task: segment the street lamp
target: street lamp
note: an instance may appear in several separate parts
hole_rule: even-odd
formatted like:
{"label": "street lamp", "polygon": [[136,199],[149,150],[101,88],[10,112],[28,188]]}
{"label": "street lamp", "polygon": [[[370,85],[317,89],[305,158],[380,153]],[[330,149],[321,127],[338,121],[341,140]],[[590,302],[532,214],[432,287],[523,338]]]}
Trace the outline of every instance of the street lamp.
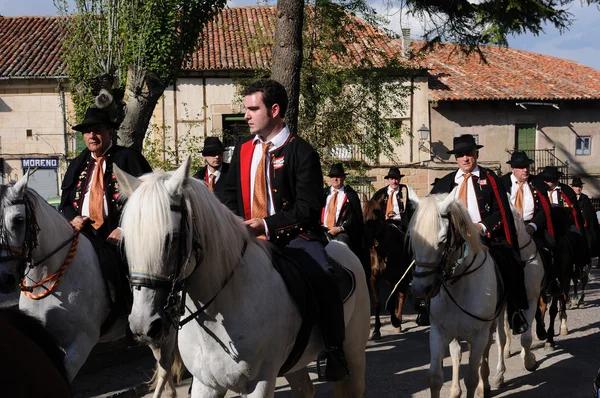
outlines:
{"label": "street lamp", "polygon": [[424,152],[428,153],[430,155],[430,159],[436,156],[435,151],[427,147],[425,144],[429,137],[430,129],[424,124],[416,131],[418,131],[420,139],[419,144],[419,149]]}

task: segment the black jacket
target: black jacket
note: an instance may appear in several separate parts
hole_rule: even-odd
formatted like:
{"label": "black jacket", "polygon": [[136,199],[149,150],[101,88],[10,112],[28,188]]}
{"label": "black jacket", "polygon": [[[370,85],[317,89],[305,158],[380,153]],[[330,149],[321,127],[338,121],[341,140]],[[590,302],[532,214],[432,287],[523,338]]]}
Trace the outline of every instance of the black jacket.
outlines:
{"label": "black jacket", "polygon": [[[506,190],[502,181],[494,172],[480,166],[480,177],[471,176],[476,192],[477,200],[481,218],[481,222],[486,226],[487,230],[488,238],[508,241],[519,254],[519,248],[514,221],[510,208],[509,201]],[[450,193],[456,187],[455,178],[457,171],[455,171],[438,180],[431,190],[431,194]]]}
{"label": "black jacket", "polygon": [[[415,211],[415,208],[413,204],[410,200],[408,193],[407,186],[403,184],[399,184],[398,196],[396,196],[401,215],[400,225],[407,228],[410,221]],[[384,212],[387,207],[387,204],[389,196],[388,193],[388,186],[380,189],[373,195],[372,200],[379,201]],[[401,199],[405,197],[406,199],[406,208],[403,209],[404,205],[401,200]]]}
{"label": "black jacket", "polygon": [[[344,201],[340,210],[339,216],[336,221],[335,226],[339,227],[343,227],[344,231],[348,236],[351,242],[352,248],[355,253],[360,253],[362,249],[362,238],[364,231],[364,224],[360,200],[357,193],[350,186],[346,185],[344,187],[344,192],[346,196],[346,200]],[[330,187],[324,188],[323,203],[326,204],[326,200],[330,192]],[[326,207],[323,207],[321,221],[324,225],[325,219]]]}
{"label": "black jacket", "polygon": [[[118,185],[112,171],[114,163],[131,175],[138,176],[152,171],[151,167],[140,152],[121,146],[113,145],[108,152],[105,159],[106,165],[104,185],[108,206],[107,212],[108,216],[99,232],[101,236],[105,239],[119,224],[123,203],[119,199]],[[71,161],[63,179],[61,201],[59,210],[68,221],[81,214],[81,208],[87,184],[91,173],[89,173],[91,153],[88,149],[84,149],[76,158]]]}
{"label": "black jacket", "polygon": [[[584,227],[585,223],[578,204],[577,196],[571,187],[560,182],[557,187],[558,195],[558,203],[553,203],[552,208],[560,207],[570,209],[569,216],[566,221],[567,225],[562,227],[567,227],[573,223],[581,233],[584,233]],[[557,228],[556,221],[555,224],[555,228]]]}
{"label": "black jacket", "polygon": [[[214,185],[213,192],[218,197],[221,202],[223,202],[223,194],[228,171],[229,169],[229,163],[223,162],[220,169],[221,174],[219,178]],[[207,166],[204,166],[197,171],[193,176],[193,177],[204,181],[208,187],[209,180],[207,170]]]}
{"label": "black jacket", "polygon": [[588,247],[590,250],[590,254],[592,257],[597,256],[599,251],[598,246],[598,239],[600,235],[600,230],[595,210],[588,196],[582,193],[579,197],[577,201],[579,207],[584,221],[586,239],[588,243]]}
{"label": "black jacket", "polygon": [[[534,211],[532,219],[527,221],[534,223],[537,227],[536,235],[541,238],[544,238],[543,230],[550,230],[551,235],[554,235],[551,223],[550,206],[548,199],[548,195],[547,184],[542,180],[532,175],[528,179],[527,183],[533,195],[534,203]],[[508,194],[511,196],[513,183],[512,184],[511,173],[507,173],[502,177],[502,181]],[[550,219],[550,225],[548,222]]]}
{"label": "black jacket", "polygon": [[[284,243],[292,239],[306,229],[311,230],[320,230],[320,219],[323,206],[323,180],[319,157],[317,153],[308,142],[296,135],[292,134],[284,145],[275,151],[270,153],[270,164],[268,172],[270,179],[270,187],[276,213],[265,218],[271,241]],[[223,203],[230,208],[233,212],[246,219],[251,219],[250,177],[252,156],[254,149],[253,141],[254,135],[239,141],[233,152],[232,159],[225,184]]]}

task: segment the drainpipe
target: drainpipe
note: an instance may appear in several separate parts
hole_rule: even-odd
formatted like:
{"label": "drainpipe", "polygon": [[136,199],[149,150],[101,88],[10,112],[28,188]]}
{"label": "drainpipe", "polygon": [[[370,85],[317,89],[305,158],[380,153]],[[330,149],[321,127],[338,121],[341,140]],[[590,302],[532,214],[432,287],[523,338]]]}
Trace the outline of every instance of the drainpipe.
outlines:
{"label": "drainpipe", "polygon": [[411,75],[411,82],[410,105],[410,119],[409,117],[410,123],[410,133],[411,131],[410,138],[410,163],[413,163],[414,159],[414,147],[413,149],[414,143],[414,134],[413,129],[414,121],[413,123],[414,111],[414,76]]}
{"label": "drainpipe", "polygon": [[207,136],[207,108],[206,83],[206,79],[203,75],[202,81],[203,93],[203,112],[204,134],[204,138],[208,137]]}
{"label": "drainpipe", "polygon": [[[68,133],[67,119],[66,108],[66,103],[65,92],[63,86],[59,82],[59,89],[60,101],[62,110],[63,122],[64,149],[64,156],[65,164],[67,161],[67,154],[69,150]],[[60,188],[62,185],[62,176],[59,172],[59,178],[57,182],[58,184],[58,192],[60,192]]]}
{"label": "drainpipe", "polygon": [[173,92],[174,114],[174,129],[173,127],[174,134],[175,160],[177,164],[179,163],[178,138],[178,126],[177,103],[177,86],[176,79],[173,84]]}
{"label": "drainpipe", "polygon": [[163,132],[162,140],[163,158],[163,162],[167,161],[166,160],[166,138],[167,140],[166,133],[166,116],[165,114],[166,110],[165,97],[163,94],[162,99],[162,134]]}

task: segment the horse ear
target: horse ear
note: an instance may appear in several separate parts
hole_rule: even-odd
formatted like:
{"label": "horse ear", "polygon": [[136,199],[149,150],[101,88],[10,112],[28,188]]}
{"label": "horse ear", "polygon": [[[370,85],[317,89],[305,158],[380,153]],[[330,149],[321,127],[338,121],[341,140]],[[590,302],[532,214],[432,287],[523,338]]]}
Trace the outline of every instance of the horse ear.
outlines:
{"label": "horse ear", "polygon": [[443,199],[442,203],[440,205],[440,210],[442,214],[446,214],[448,210],[448,206],[454,201],[456,194],[457,187],[455,187],[447,197]]}
{"label": "horse ear", "polygon": [[24,197],[23,196],[28,184],[28,180],[30,175],[30,169],[27,169],[27,170],[21,178],[15,184],[12,188],[15,194],[15,197],[20,199]]}
{"label": "horse ear", "polygon": [[406,185],[406,186],[408,193],[408,198],[414,205],[418,206],[420,201],[420,199],[416,192],[410,186]]}
{"label": "horse ear", "polygon": [[116,178],[119,185],[119,190],[120,194],[126,198],[131,196],[133,192],[137,189],[141,182],[138,178],[133,176],[122,170],[115,164],[113,166],[113,172]]}
{"label": "horse ear", "polygon": [[190,176],[191,160],[191,156],[188,156],[181,166],[172,174],[171,178],[167,181],[165,185],[167,190],[170,194],[174,194],[180,192],[186,181]]}

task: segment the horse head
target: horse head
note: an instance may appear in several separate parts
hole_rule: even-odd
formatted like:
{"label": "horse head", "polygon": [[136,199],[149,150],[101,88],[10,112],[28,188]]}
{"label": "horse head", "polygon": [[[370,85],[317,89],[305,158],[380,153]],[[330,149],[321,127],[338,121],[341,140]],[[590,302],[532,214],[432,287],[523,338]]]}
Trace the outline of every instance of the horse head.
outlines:
{"label": "horse head", "polygon": [[466,241],[475,250],[479,250],[481,246],[479,235],[470,218],[466,208],[455,199],[455,190],[448,195],[435,195],[419,199],[415,193],[419,205],[411,221],[410,229],[411,235],[410,240],[415,260],[412,285],[413,294],[417,297],[431,297],[437,294],[440,280],[449,272],[449,268],[453,265],[458,251]]}
{"label": "horse head", "polygon": [[114,170],[122,195],[128,199],[123,212],[121,221],[124,245],[130,273],[130,283],[133,288],[133,305],[129,320],[130,329],[138,341],[149,343],[158,343],[167,336],[170,326],[178,317],[179,305],[181,298],[176,290],[182,269],[189,260],[189,256],[187,240],[192,238],[186,233],[191,230],[188,225],[181,225],[189,222],[189,207],[185,202],[183,193],[190,175],[190,157],[176,171],[170,174],[160,171],[140,177],[135,177],[114,166]]}
{"label": "horse head", "polygon": [[23,277],[26,262],[31,259],[31,252],[37,245],[37,227],[33,218],[31,203],[26,198],[28,178],[28,173],[13,186],[0,185],[0,293],[9,293],[15,291]]}

